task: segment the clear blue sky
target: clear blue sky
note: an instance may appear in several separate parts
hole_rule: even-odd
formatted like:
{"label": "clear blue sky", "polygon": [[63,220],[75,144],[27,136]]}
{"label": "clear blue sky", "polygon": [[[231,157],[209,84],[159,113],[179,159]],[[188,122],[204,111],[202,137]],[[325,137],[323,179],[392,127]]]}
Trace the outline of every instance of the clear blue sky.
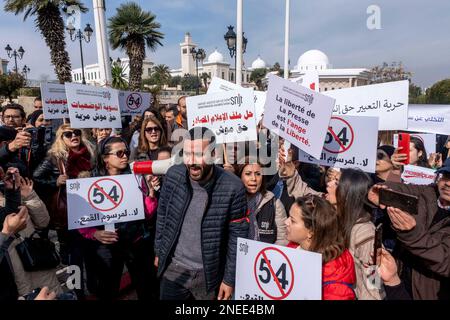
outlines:
{"label": "clear blue sky", "polygon": [[[317,49],[324,51],[328,56],[333,66],[337,68],[354,67],[370,67],[384,62],[402,61],[409,71],[413,72],[413,82],[423,87],[427,87],[439,80],[450,77],[450,20],[448,16],[450,9],[450,0],[431,0],[426,2],[418,0],[314,0],[291,0],[291,22],[290,53],[291,66],[296,65],[298,57],[306,50]],[[216,47],[231,62],[223,37],[229,24],[236,25],[236,0],[159,0],[137,1],[145,9],[153,12],[162,26],[161,31],[165,34],[164,45],[155,52],[147,51],[147,58],[158,64],[164,63],[173,68],[180,68],[179,44],[183,39],[184,33],[189,31],[196,43],[210,54]],[[284,0],[244,0],[244,30],[249,42],[247,52],[243,58],[248,66],[259,55],[270,65],[277,61],[283,64],[284,32]],[[25,21],[11,13],[6,13],[0,8],[0,57],[5,58],[6,54],[3,49],[8,42],[14,49],[22,45],[26,51],[24,60],[19,62],[19,69],[25,63],[32,69],[30,78],[39,79],[43,73],[55,78],[47,47],[34,25],[33,18]],[[366,8],[373,3],[381,8],[381,30],[369,30],[366,25],[367,16]],[[80,67],[79,49],[78,45],[68,40],[68,48],[73,68]],[[84,46],[86,64],[97,62],[95,40]],[[107,10],[107,17],[113,16],[119,4],[126,1],[106,0]],[[83,17],[82,25],[89,23],[94,25],[92,10]],[[122,51],[111,52],[111,57],[125,56]],[[85,4],[92,9],[92,0],[85,0]]]}

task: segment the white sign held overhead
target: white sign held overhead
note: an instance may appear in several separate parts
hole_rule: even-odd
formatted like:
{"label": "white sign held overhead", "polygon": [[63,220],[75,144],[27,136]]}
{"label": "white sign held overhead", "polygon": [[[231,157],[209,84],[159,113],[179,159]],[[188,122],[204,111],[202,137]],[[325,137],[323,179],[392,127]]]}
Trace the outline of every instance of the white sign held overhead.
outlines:
{"label": "white sign held overhead", "polygon": [[338,116],[332,116],[327,132],[320,159],[316,159],[305,152],[300,151],[299,156],[299,161],[339,168],[359,168],[365,172],[374,173],[376,165],[376,155],[378,132],[378,117]]}
{"label": "white sign held overhead", "polygon": [[96,87],[92,86],[72,83],[66,83],[65,85],[69,111],[70,120],[72,128],[122,128],[118,96],[118,90],[107,88]]}
{"label": "white sign held overhead", "polygon": [[237,249],[236,276],[236,287],[235,300],[320,300],[322,289],[322,259],[321,254],[245,239],[238,237]]}
{"label": "white sign held overhead", "polygon": [[263,125],[271,131],[290,142],[302,150],[317,158],[320,158],[324,140],[328,127],[334,104],[334,99],[274,75],[269,74],[269,84],[264,111]]}
{"label": "white sign held overhead", "polygon": [[406,184],[427,185],[432,184],[435,182],[436,175],[435,170],[428,168],[410,165],[406,165],[401,176],[403,182]]}
{"label": "white sign held overhead", "polygon": [[136,195],[142,194],[133,174],[125,175],[102,177],[67,180],[68,230],[104,225],[108,225],[117,223],[144,219],[143,198],[136,199]]}
{"label": "white sign held overhead", "polygon": [[291,81],[308,88],[317,92],[319,92],[319,86],[320,88],[319,81],[319,76],[318,71],[314,70],[310,71],[307,71],[301,76],[297,78],[291,79]]}
{"label": "white sign held overhead", "polygon": [[[207,94],[211,94],[216,93],[243,89],[243,87],[217,77],[214,77],[211,82],[208,88]],[[258,91],[254,91],[254,98],[256,122],[258,124],[262,117],[264,111],[264,107],[266,96],[266,92]]]}
{"label": "white sign held overhead", "polygon": [[54,119],[58,119],[69,118],[69,114],[66,95],[65,87],[63,84],[45,83],[41,83],[40,87],[43,109],[44,118],[48,120]]}
{"label": "white sign held overhead", "polygon": [[129,115],[142,115],[144,111],[151,106],[152,100],[152,94],[145,92],[121,91],[119,93],[119,103],[122,116]]}
{"label": "white sign held overhead", "polygon": [[348,88],[323,92],[324,94],[337,100],[333,109],[333,115],[375,116],[379,117],[379,130],[403,130],[407,128],[408,108],[408,102],[409,82],[406,80],[398,81]]}
{"label": "white sign held overhead", "polygon": [[253,89],[242,89],[236,90],[204,95],[190,97],[186,98],[188,129],[201,126],[206,127],[215,133],[217,143],[230,143],[244,141],[252,141],[257,140]]}
{"label": "white sign held overhead", "polygon": [[450,105],[413,105],[409,105],[408,114],[408,131],[423,132],[429,133],[433,133],[445,135],[450,135]]}
{"label": "white sign held overhead", "polygon": [[227,91],[237,90],[241,88],[242,90],[242,87],[236,84],[222,79],[217,77],[213,77],[210,84],[209,83],[207,94],[216,93],[220,92]]}

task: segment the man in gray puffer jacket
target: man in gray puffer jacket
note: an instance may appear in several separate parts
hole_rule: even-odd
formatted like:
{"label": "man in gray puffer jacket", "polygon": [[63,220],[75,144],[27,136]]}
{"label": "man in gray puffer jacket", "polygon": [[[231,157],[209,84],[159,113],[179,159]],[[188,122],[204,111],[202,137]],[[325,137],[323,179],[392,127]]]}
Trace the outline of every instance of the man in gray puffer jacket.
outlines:
{"label": "man in gray puffer jacket", "polygon": [[209,129],[196,127],[190,130],[183,142],[183,164],[173,166],[166,174],[161,192],[157,214],[157,221],[155,245],[156,258],[155,263],[158,267],[158,276],[161,276],[161,300],[208,299],[230,299],[234,289],[237,242],[238,237],[247,237],[248,225],[245,189],[240,179],[213,164],[214,156],[215,136]]}

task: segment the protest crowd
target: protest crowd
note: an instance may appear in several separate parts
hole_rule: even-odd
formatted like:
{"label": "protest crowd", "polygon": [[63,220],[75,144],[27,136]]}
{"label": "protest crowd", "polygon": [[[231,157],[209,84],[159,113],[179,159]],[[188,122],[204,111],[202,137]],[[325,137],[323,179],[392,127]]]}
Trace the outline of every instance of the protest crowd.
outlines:
{"label": "protest crowd", "polygon": [[[372,152],[374,156],[374,172],[367,172],[357,165],[336,166],[304,161],[302,150],[290,138],[279,136],[262,119],[255,119],[256,139],[224,143],[223,136],[232,130],[212,130],[204,118],[192,119],[187,101],[198,97],[180,97],[177,105],[161,106],[152,101],[141,114],[121,116],[121,128],[86,128],[75,125],[73,118],[45,120],[40,97],[35,100],[35,111],[27,115],[22,106],[14,103],[2,107],[0,134],[1,194],[3,198],[0,213],[0,300],[114,300],[123,298],[125,288],[133,288],[138,300],[235,300],[238,239],[242,238],[293,249],[298,252],[308,251],[322,255],[321,298],[327,300],[450,300],[450,141],[448,135],[438,135],[434,141],[436,149],[428,154],[423,140],[404,130],[379,130]],[[131,175],[140,193],[131,195],[135,201],[143,204],[143,219],[113,223],[113,228],[107,227],[107,223],[74,227],[69,212],[78,212],[77,217],[82,217],[84,208],[75,206],[68,201],[75,180],[122,176]],[[433,176],[429,184],[406,183],[404,175],[407,165],[432,170]],[[182,160],[162,172],[136,172],[138,163],[165,163],[178,156]],[[394,199],[382,200],[385,194],[413,201],[401,207],[389,205]],[[117,201],[115,192],[106,193],[98,188],[93,196]],[[79,275],[78,286],[69,287],[62,275]],[[298,116],[314,120],[314,115],[294,111]],[[394,142],[394,135],[408,141],[409,145]],[[248,134],[251,128],[239,125],[239,132]]]}

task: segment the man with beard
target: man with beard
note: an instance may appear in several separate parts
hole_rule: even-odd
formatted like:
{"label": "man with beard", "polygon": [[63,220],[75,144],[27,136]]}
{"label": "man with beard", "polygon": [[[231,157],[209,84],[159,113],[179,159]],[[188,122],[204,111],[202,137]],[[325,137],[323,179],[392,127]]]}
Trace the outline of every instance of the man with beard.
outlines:
{"label": "man with beard", "polygon": [[155,264],[158,268],[158,276],[162,276],[160,287],[160,299],[165,300],[185,300],[189,299],[210,300],[216,297],[220,300],[231,298],[234,287],[237,237],[247,237],[248,225],[245,189],[240,179],[213,164],[215,143],[214,133],[208,129],[200,127],[190,129],[183,141],[183,164],[173,166],[168,171],[161,191],[157,215],[155,249],[156,255]]}

